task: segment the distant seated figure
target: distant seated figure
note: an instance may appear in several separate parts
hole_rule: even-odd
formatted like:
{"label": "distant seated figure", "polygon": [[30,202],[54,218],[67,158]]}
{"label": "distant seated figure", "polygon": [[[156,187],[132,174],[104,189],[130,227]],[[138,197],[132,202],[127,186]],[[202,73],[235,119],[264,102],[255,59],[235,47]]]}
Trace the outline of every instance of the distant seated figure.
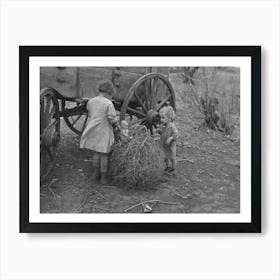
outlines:
{"label": "distant seated figure", "polygon": [[205,117],[205,121],[208,127],[212,129],[216,129],[222,132],[224,132],[224,119],[222,115],[217,109],[217,107],[219,103],[218,99],[214,97],[211,97],[207,100],[201,97],[200,102],[202,106],[204,113]]}
{"label": "distant seated figure", "polygon": [[209,105],[211,113],[211,117],[213,124],[215,128],[222,132],[224,131],[223,124],[224,120],[221,114],[217,109],[219,102],[217,98],[210,98]]}

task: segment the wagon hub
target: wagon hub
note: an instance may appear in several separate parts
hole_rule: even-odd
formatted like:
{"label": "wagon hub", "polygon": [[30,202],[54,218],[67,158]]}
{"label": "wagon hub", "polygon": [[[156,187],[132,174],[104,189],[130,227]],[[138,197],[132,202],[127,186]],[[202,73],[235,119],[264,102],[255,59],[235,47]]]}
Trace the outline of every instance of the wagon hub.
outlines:
{"label": "wagon hub", "polygon": [[159,122],[159,115],[157,111],[156,113],[156,111],[152,109],[148,111],[146,117],[146,122],[149,127],[152,127],[150,126],[154,125]]}

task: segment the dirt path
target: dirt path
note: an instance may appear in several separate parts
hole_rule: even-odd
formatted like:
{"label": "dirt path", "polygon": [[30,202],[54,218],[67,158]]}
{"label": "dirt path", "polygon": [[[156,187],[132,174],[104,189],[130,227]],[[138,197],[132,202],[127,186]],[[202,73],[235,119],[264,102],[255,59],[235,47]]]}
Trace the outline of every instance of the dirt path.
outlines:
{"label": "dirt path", "polygon": [[[48,181],[41,187],[40,208],[42,213],[65,213],[69,212],[94,213],[122,213],[131,206],[149,200],[157,200],[161,201],[148,203],[154,213],[236,213],[240,211],[240,146],[239,142],[214,131],[208,131],[197,126],[186,117],[186,112],[181,109],[177,114],[177,124],[180,134],[177,151],[178,160],[177,173],[175,177],[163,176],[162,182],[158,185],[148,189],[125,188],[120,186],[109,185],[107,186],[93,185],[89,179],[91,174],[91,154],[87,151],[79,149],[79,138],[62,123],[61,140],[58,150],[57,164]],[[139,213],[144,211],[142,205],[127,211],[131,213]],[[48,188],[48,184],[53,180],[52,184]]]}

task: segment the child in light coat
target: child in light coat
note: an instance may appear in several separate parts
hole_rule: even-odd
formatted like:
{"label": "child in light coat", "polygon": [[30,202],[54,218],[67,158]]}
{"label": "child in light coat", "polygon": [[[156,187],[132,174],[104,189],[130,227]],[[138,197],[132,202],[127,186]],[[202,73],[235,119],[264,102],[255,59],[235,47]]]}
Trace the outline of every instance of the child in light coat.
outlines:
{"label": "child in light coat", "polygon": [[99,92],[99,95],[89,100],[87,104],[87,107],[89,119],[86,127],[81,137],[80,144],[80,148],[85,148],[89,149],[93,151],[93,180],[96,181],[101,176],[101,184],[105,184],[109,183],[108,174],[107,176],[108,170],[109,156],[114,140],[113,125],[117,124],[118,121],[116,116],[116,112],[113,104],[111,100],[115,92],[113,84],[109,81],[105,81],[100,83],[98,88]]}

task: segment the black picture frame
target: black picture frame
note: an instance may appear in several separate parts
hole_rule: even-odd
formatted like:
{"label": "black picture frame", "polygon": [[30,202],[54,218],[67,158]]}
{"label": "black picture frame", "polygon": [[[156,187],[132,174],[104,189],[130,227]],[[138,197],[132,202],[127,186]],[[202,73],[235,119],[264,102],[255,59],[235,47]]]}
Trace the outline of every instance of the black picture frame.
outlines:
{"label": "black picture frame", "polygon": [[[197,233],[261,233],[261,46],[19,46],[19,101],[20,129],[20,232],[23,233],[83,233]],[[29,58],[35,56],[148,56],[246,56],[251,58],[251,223],[33,223],[29,221],[29,98],[33,98],[29,94]]]}

